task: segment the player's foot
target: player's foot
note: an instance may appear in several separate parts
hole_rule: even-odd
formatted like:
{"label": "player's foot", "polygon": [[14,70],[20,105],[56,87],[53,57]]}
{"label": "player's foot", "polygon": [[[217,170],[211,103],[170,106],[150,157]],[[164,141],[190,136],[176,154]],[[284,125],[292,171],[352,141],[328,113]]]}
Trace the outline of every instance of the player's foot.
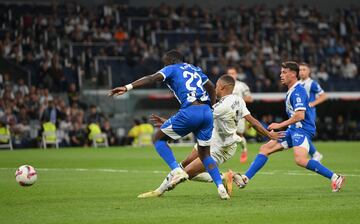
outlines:
{"label": "player's foot", "polygon": [[341,188],[345,181],[345,176],[343,176],[339,175],[337,179],[333,181],[332,182],[332,192],[339,192]]}
{"label": "player's foot", "polygon": [[155,190],[156,191],[151,191],[144,193],[141,194],[136,197],[140,198],[145,198],[160,197],[162,194],[160,192]]}
{"label": "player's foot", "polygon": [[180,168],[178,168],[171,171],[171,176],[172,176],[170,180],[169,181],[168,186],[168,190],[170,190],[174,189],[176,185],[187,180],[189,177],[187,173],[182,169]]}
{"label": "player's foot", "polygon": [[243,175],[242,175],[239,173],[234,173],[233,178],[234,183],[240,188],[245,188],[249,181],[249,178],[247,176]]}
{"label": "player's foot", "polygon": [[222,200],[226,200],[230,199],[230,197],[225,188],[224,185],[219,185],[218,189],[218,193],[219,195]]}
{"label": "player's foot", "polygon": [[313,156],[312,159],[319,162],[320,163],[323,157],[323,155],[317,151],[316,151]]}
{"label": "player's foot", "polygon": [[223,183],[226,190],[229,195],[230,196],[231,196],[233,188],[232,189],[233,179],[233,175],[234,175],[233,171],[229,169],[228,172],[223,173]]}
{"label": "player's foot", "polygon": [[240,163],[245,163],[247,160],[247,150],[245,151],[246,150],[242,151],[240,158]]}

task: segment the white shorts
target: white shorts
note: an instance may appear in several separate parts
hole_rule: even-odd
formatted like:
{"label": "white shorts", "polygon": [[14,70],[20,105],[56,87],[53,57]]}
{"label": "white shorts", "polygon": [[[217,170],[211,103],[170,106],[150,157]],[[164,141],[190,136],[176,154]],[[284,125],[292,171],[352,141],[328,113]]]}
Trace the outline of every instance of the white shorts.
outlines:
{"label": "white shorts", "polygon": [[[219,165],[225,162],[234,156],[236,152],[237,147],[237,143],[235,141],[234,143],[230,145],[225,147],[221,147],[215,144],[211,144],[210,149],[210,153],[211,157],[215,160],[218,165]],[[197,151],[198,150],[197,145],[196,143],[194,147]]]}
{"label": "white shorts", "polygon": [[243,118],[239,119],[237,127],[237,133],[244,134],[245,132],[245,120],[246,119]]}

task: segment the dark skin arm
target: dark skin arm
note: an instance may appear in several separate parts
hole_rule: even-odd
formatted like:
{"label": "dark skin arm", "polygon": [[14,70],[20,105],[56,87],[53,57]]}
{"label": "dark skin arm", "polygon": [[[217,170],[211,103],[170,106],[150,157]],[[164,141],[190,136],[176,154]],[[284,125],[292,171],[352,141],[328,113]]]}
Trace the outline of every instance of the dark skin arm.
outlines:
{"label": "dark skin arm", "polygon": [[[131,83],[134,89],[135,88],[136,88],[144,86],[149,85],[157,81],[162,81],[164,77],[163,76],[163,75],[159,73],[156,73],[151,75],[145,76]],[[127,90],[125,86],[120,86],[122,87],[117,87],[109,91],[108,96],[117,96],[122,95],[127,92]]]}
{"label": "dark skin arm", "polygon": [[[142,86],[149,85],[157,81],[162,81],[164,77],[163,76],[163,75],[159,73],[156,73],[151,75],[145,76],[131,83],[134,89],[135,88],[142,87]],[[213,106],[216,102],[216,96],[214,84],[209,80],[204,85],[205,90],[208,92],[212,104]],[[108,96],[117,96],[122,95],[127,92],[127,90],[125,86],[120,86],[122,87],[117,87],[109,91]]]}
{"label": "dark skin arm", "polygon": [[277,140],[280,138],[284,137],[284,133],[282,132],[270,132],[263,127],[260,122],[251,115],[249,114],[244,117],[255,129],[258,132],[264,136],[266,136],[270,138],[270,139]]}
{"label": "dark skin arm", "polygon": [[216,102],[216,96],[215,87],[213,83],[210,80],[206,82],[203,86],[208,93],[210,97],[211,103],[213,106]]}

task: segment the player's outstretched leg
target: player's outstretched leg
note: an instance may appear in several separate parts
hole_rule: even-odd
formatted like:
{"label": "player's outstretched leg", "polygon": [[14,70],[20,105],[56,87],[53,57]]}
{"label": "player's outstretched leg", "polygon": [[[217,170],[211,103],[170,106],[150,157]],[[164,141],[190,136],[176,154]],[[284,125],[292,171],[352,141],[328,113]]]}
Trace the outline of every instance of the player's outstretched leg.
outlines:
{"label": "player's outstretched leg", "polygon": [[268,156],[273,153],[283,149],[282,145],[276,141],[272,140],[269,141],[269,142],[265,144],[260,147],[259,153],[251,164],[249,168],[246,172],[245,175],[241,175],[241,177],[242,181],[238,180],[237,182],[235,179],[239,177],[240,176],[236,176],[234,177],[235,183],[244,183],[241,185],[237,185],[241,188],[244,188],[251,178],[253,178],[258,171],[264,166],[268,159]]}
{"label": "player's outstretched leg", "polygon": [[294,149],[294,154],[296,163],[300,166],[317,173],[331,180],[332,191],[334,192],[338,192],[341,188],[345,181],[345,177],[340,175],[338,175],[317,161],[313,160],[314,159],[309,160],[307,157],[308,151],[306,148],[299,146],[295,146]]}

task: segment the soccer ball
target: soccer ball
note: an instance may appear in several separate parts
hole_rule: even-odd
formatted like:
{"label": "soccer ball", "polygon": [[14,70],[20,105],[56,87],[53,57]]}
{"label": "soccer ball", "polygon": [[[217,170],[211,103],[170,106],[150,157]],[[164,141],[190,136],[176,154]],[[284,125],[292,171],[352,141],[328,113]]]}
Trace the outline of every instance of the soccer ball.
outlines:
{"label": "soccer ball", "polygon": [[37,173],[33,166],[27,165],[22,165],[24,166],[20,166],[15,173],[16,181],[22,186],[30,186],[34,184],[36,182],[37,178]]}

